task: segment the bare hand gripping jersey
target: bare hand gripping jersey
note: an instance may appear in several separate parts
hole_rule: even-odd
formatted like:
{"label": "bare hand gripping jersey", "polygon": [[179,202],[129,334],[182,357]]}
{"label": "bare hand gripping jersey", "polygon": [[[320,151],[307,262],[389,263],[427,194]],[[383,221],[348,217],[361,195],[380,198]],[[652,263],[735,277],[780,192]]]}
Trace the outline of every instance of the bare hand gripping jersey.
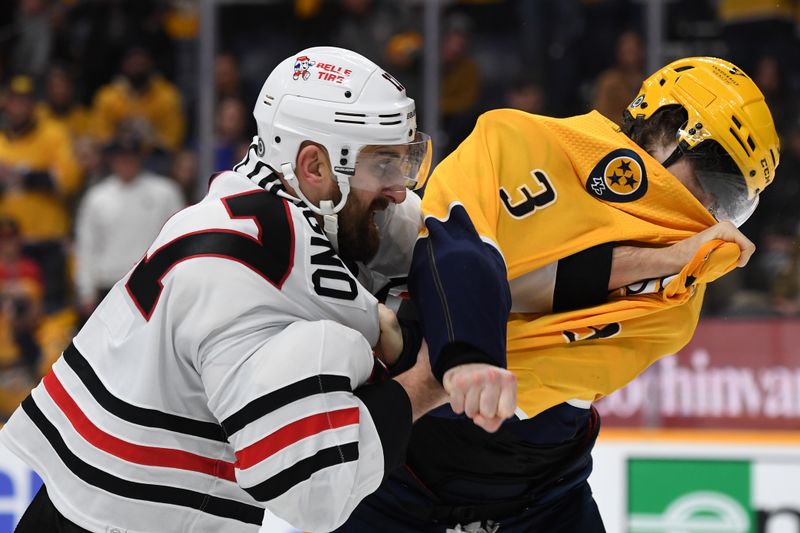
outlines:
{"label": "bare hand gripping jersey", "polygon": [[[246,166],[242,171],[218,174],[203,201],[172,216],[143,259],[107,296],[50,372],[16,412],[0,434],[1,440],[42,475],[53,503],[68,519],[89,530],[197,532],[258,531],[265,507],[299,528],[325,532],[341,524],[360,500],[378,487],[386,469],[400,462],[411,425],[410,402],[399,384],[393,381],[363,387],[373,368],[372,348],[379,336],[375,298],[353,277],[332,248],[309,210],[249,181],[259,174]],[[373,280],[383,279],[362,266],[363,277]],[[413,216],[399,213],[398,220],[414,225]]]}

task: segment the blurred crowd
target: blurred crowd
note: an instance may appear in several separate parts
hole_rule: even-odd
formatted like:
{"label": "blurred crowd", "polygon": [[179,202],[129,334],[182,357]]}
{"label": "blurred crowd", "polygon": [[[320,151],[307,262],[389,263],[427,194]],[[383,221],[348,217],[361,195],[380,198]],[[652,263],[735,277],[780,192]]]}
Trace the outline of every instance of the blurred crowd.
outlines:
{"label": "blurred crowd", "polygon": [[[0,419],[26,395],[108,290],[140,259],[166,218],[194,200],[208,176],[198,176],[195,106],[198,100],[199,2],[192,0],[8,0],[0,3],[0,356]],[[440,155],[446,155],[468,134],[478,115],[489,108],[509,107],[561,117],[596,109],[616,122],[646,76],[646,0],[442,0],[439,98],[442,131],[434,132]],[[664,2],[664,37],[661,62],[684,55],[716,55],[728,58],[750,74],[765,93],[782,137],[783,151],[776,181],[762,196],[762,205],[743,229],[760,248],[749,268],[726,277],[708,290],[706,312],[711,314],[775,316],[800,315],[800,57],[797,0],[673,0]],[[215,118],[214,170],[230,169],[243,155],[256,127],[249,113],[265,76],[279,60],[306,46],[329,44],[350,48],[387,67],[422,107],[423,0],[266,0],[262,2],[221,2],[218,11],[219,45],[214,64]]]}

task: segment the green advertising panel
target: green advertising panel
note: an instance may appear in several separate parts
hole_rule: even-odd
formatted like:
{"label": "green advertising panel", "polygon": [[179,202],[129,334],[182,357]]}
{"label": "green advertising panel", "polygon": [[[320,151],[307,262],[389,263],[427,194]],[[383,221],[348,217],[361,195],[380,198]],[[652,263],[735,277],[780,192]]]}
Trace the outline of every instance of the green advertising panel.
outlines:
{"label": "green advertising panel", "polygon": [[646,459],[630,459],[628,463],[628,533],[756,533],[751,506],[751,464],[747,461]]}

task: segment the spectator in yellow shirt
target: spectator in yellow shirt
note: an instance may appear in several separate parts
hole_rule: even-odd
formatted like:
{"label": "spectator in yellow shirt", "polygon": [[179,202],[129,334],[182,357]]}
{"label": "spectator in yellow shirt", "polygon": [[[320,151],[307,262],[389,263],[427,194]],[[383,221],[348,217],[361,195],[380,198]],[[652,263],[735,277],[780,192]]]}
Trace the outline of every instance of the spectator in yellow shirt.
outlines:
{"label": "spectator in yellow shirt", "polygon": [[68,199],[80,187],[81,175],[68,132],[60,124],[38,118],[35,112],[34,88],[32,78],[25,76],[14,76],[9,83],[2,117],[4,126],[0,133],[0,213],[18,220],[25,253],[37,261],[45,276],[45,311],[53,311],[64,305],[66,290],[65,259],[65,242],[69,234],[70,222],[67,206]]}
{"label": "spectator in yellow shirt", "polygon": [[134,129],[147,146],[173,152],[179,148],[183,140],[185,128],[185,119],[182,111],[180,95],[175,86],[156,72],[150,51],[142,46],[134,46],[127,51],[121,64],[121,75],[108,85],[101,87],[95,95],[93,107],[96,134],[102,142],[109,142],[116,134],[120,126],[124,124]]}
{"label": "spectator in yellow shirt", "polygon": [[39,103],[36,110],[39,117],[57,122],[66,128],[74,139],[91,134],[92,122],[90,112],[86,107],[75,101],[74,94],[74,82],[67,68],[56,64],[49,69],[47,77],[45,100]]}

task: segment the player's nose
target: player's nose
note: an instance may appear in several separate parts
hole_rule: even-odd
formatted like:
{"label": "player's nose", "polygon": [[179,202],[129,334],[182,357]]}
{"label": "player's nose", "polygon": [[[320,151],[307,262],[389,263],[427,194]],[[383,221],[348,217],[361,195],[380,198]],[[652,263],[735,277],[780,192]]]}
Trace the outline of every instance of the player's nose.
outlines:
{"label": "player's nose", "polygon": [[383,196],[393,203],[398,204],[402,203],[406,199],[407,189],[404,187],[396,189],[383,189]]}

